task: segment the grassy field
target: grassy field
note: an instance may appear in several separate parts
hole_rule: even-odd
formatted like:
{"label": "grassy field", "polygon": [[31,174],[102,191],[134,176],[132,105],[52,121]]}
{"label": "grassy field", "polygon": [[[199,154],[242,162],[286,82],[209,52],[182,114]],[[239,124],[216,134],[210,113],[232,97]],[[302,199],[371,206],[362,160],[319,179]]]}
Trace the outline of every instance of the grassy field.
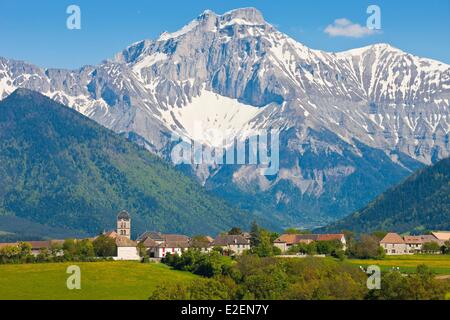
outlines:
{"label": "grassy field", "polygon": [[392,268],[400,268],[400,271],[404,273],[414,273],[418,265],[426,265],[438,275],[450,275],[450,255],[408,255],[406,256],[388,256],[382,260],[348,260],[349,263],[360,266],[377,265],[384,271],[392,270]]}
{"label": "grassy field", "polygon": [[[5,299],[9,300],[24,299],[63,300],[117,300],[121,299],[130,300],[139,300],[148,298],[157,285],[164,283],[169,283],[191,281],[197,278],[194,274],[184,272],[174,271],[162,264],[145,264],[134,262],[99,262],[95,263],[74,263],[7,265],[0,265],[0,300]],[[67,267],[71,265],[78,265],[81,270],[81,290],[67,290],[66,281],[70,275],[66,273]]]}

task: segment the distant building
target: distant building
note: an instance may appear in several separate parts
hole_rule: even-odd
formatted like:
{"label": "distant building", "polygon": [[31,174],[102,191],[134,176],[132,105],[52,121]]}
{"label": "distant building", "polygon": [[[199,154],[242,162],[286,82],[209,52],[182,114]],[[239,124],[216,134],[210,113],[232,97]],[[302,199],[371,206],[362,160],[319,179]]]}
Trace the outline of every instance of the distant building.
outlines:
{"label": "distant building", "polygon": [[188,237],[183,235],[169,234],[163,234],[159,232],[146,232],[138,238],[138,241],[143,244],[147,251],[149,257],[158,259],[165,258],[167,254],[176,255],[174,254],[182,255],[184,251],[188,250],[190,248],[191,244],[190,245],[191,239]]}
{"label": "distant building", "polygon": [[444,242],[450,241],[450,231],[438,231],[436,232],[432,232],[431,234],[440,241],[446,243]]}
{"label": "distant building", "polygon": [[208,253],[212,251],[214,239],[213,238],[209,236],[204,236],[206,237],[203,237],[191,239],[190,244],[190,248],[193,249],[198,250],[204,253]]}
{"label": "distant building", "polygon": [[280,249],[284,253],[288,251],[292,247],[301,243],[305,244],[309,244],[313,242],[328,241],[337,241],[341,243],[344,251],[346,248],[346,240],[344,234],[284,234],[277,238],[274,242],[274,246]]}
{"label": "distant building", "polygon": [[286,253],[292,247],[301,243],[306,244],[313,242],[313,240],[307,239],[303,239],[300,235],[294,234],[284,234],[277,238],[274,242],[274,246],[280,249],[282,253]]}
{"label": "distant building", "polygon": [[115,239],[119,236],[118,235],[116,231],[111,231],[103,233],[103,235],[110,238]]}
{"label": "distant building", "polygon": [[410,254],[409,249],[408,251],[408,246],[405,241],[401,236],[396,233],[388,233],[380,242],[380,246],[384,249],[386,254],[389,255],[401,255]]}
{"label": "distant building", "polygon": [[212,244],[214,240],[215,239],[210,236],[206,236],[205,239],[209,242],[207,243]]}
{"label": "distant building", "polygon": [[[445,241],[441,240],[435,236],[436,232],[429,235],[406,236],[402,237],[396,233],[388,233],[380,242],[380,246],[384,248],[386,255],[398,255],[413,254],[422,252],[423,246],[425,243],[429,243],[434,242],[442,246],[444,245]],[[442,237],[447,232],[441,232],[440,236]]]}
{"label": "distant building", "polygon": [[137,261],[141,260],[141,258],[139,254],[137,246],[137,242],[133,241],[128,238],[124,236],[117,236],[115,240],[116,241],[117,251],[117,257],[113,258],[116,260]]}
{"label": "distant building", "polygon": [[439,245],[443,245],[443,242],[438,240],[435,236],[431,235],[420,235],[416,236],[404,236],[403,238],[407,246],[408,252],[411,253],[420,253],[422,250],[424,244],[426,243],[435,242],[439,244]]}
{"label": "distant building", "polygon": [[117,260],[121,260],[136,261],[141,259],[138,250],[137,246],[137,242],[131,240],[131,217],[127,211],[121,211],[117,217],[117,231],[111,231],[104,234],[111,238],[115,239],[117,250],[117,256],[113,259]]}
{"label": "distant building", "polygon": [[242,255],[246,250],[250,250],[250,240],[241,235],[219,235],[212,244],[213,247],[217,247],[222,249],[225,253],[227,252],[233,255]]}

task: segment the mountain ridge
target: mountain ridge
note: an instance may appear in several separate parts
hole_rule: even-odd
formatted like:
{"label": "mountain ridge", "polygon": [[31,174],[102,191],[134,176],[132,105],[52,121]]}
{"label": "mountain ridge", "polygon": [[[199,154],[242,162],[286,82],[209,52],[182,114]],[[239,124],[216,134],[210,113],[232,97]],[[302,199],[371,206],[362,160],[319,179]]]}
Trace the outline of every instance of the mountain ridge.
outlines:
{"label": "mountain ridge", "polygon": [[[258,10],[250,8],[219,15],[208,11],[177,32],[167,33],[156,41],[146,40],[131,45],[111,60],[97,66],[87,66],[76,71],[40,69],[32,66],[0,59],[0,97],[13,88],[22,86],[37,90],[71,107],[113,131],[141,137],[140,142],[149,150],[170,162],[171,134],[208,143],[207,138],[195,135],[193,122],[200,122],[206,129],[220,127],[235,131],[281,129],[282,153],[283,159],[280,174],[272,178],[259,177],[257,168],[237,167],[215,166],[195,166],[182,169],[189,172],[218,195],[222,195],[230,188],[235,188],[249,197],[268,198],[264,205],[251,208],[260,214],[271,215],[263,208],[272,202],[281,208],[291,207],[287,224],[316,220],[314,216],[324,215],[332,219],[342,217],[362,207],[376,195],[372,190],[382,192],[420,167],[437,161],[450,155],[448,134],[450,130],[449,100],[450,96],[450,67],[440,62],[419,58],[383,44],[337,53],[331,53],[311,49],[282,33],[265,21]],[[354,180],[360,181],[362,195],[352,192],[353,200],[348,197],[349,182]],[[361,161],[355,159],[364,155],[360,148],[372,151]],[[382,166],[383,179],[374,179]],[[281,209],[276,211],[277,216],[284,214]],[[193,115],[185,110],[196,110]],[[371,182],[364,186],[364,179]]]}
{"label": "mountain ridge", "polygon": [[379,196],[364,208],[341,220],[319,230],[319,232],[331,232],[349,230],[359,233],[368,233],[376,231],[382,231],[403,233],[410,232],[417,233],[434,230],[448,230],[450,226],[450,157],[434,165],[420,170],[408,178]]}
{"label": "mountain ridge", "polygon": [[[38,93],[25,89],[19,89],[0,103],[0,176],[2,183],[0,187],[0,231],[16,233],[19,238],[29,238],[34,235],[45,237],[68,235],[93,236],[108,228],[114,228],[117,211],[127,209],[133,217],[133,236],[147,230],[161,230],[166,232],[199,233],[220,233],[223,227],[249,224],[252,215],[226,205],[224,201],[214,198],[196,183],[144,149],[130,142],[70,108],[64,106]],[[28,232],[13,224],[12,219],[19,224],[29,224],[34,230]],[[45,227],[49,234],[43,235],[40,230]],[[4,225],[9,226],[8,230],[3,230]],[[13,236],[7,235],[8,240]]]}

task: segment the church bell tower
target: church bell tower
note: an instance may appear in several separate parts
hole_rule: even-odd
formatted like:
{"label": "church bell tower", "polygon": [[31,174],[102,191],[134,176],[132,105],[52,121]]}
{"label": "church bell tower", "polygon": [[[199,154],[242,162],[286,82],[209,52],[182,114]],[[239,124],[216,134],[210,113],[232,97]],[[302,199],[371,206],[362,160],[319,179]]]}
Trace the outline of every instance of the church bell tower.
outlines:
{"label": "church bell tower", "polygon": [[123,211],[118,214],[117,219],[117,232],[118,236],[125,237],[129,239],[131,238],[131,218],[128,212],[127,211]]}

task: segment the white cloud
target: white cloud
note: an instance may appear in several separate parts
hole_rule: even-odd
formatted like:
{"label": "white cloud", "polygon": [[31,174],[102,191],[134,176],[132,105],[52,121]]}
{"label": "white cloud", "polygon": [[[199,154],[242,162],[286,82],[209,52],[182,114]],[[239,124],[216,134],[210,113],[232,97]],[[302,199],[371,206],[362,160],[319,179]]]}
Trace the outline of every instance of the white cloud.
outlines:
{"label": "white cloud", "polygon": [[325,28],[324,32],[333,37],[337,37],[341,36],[342,37],[361,38],[366,36],[370,36],[381,32],[377,30],[372,30],[362,26],[356,23],[353,23],[349,20],[345,18],[336,19],[333,24],[329,25]]}

